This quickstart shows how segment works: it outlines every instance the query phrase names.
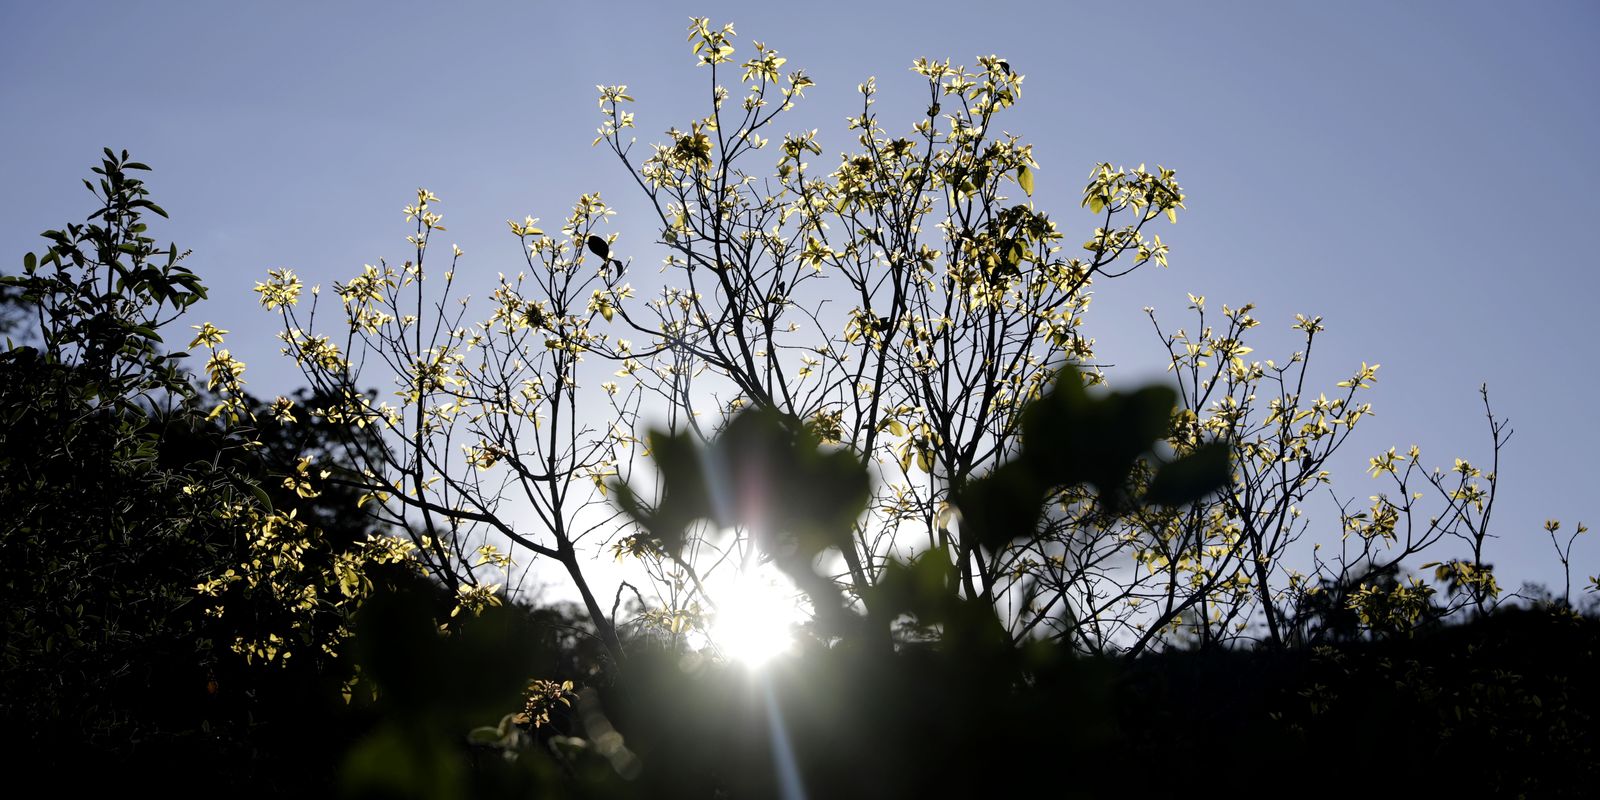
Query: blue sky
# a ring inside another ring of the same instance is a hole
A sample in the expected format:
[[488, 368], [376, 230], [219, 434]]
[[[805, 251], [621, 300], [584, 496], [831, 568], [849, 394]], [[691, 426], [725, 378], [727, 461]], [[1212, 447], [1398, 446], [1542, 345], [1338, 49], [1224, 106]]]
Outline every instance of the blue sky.
[[[330, 282], [404, 249], [401, 210], [419, 185], [437, 192], [450, 233], [485, 280], [519, 262], [506, 218], [559, 218], [579, 193], [599, 191], [619, 210], [617, 225], [641, 262], [654, 263], [646, 212], [622, 167], [590, 145], [598, 119], [594, 85], [627, 83], [636, 98], [641, 141], [704, 112], [704, 73], [694, 67], [683, 38], [689, 15], [736, 22], [741, 42], [765, 41], [817, 79], [792, 126], [818, 129], [829, 157], [851, 145], [842, 121], [863, 78], [878, 76], [883, 118], [911, 121], [921, 99], [911, 60], [1001, 54], [1028, 80], [1006, 127], [1036, 145], [1039, 204], [1072, 233], [1093, 227], [1076, 205], [1083, 179], [1096, 161], [1176, 167], [1190, 211], [1161, 236], [1173, 246], [1172, 268], [1100, 285], [1087, 325], [1122, 386], [1160, 371], [1162, 351], [1139, 309], [1153, 305], [1169, 325], [1182, 324], [1187, 293], [1258, 306], [1257, 358], [1286, 357], [1295, 313], [1322, 314], [1328, 327], [1314, 360], [1328, 387], [1365, 361], [1381, 363], [1373, 417], [1349, 444], [1335, 489], [1359, 502], [1381, 487], [1360, 472], [1366, 458], [1392, 445], [1420, 444], [1431, 463], [1489, 455], [1477, 387], [1484, 382], [1516, 433], [1504, 456], [1493, 556], [1510, 578], [1554, 580], [1544, 518], [1597, 521], [1592, 455], [1600, 441], [1588, 409], [1600, 387], [1588, 328], [1598, 281], [1583, 241], [1600, 212], [1599, 6], [1592, 3], [989, 3], [861, 3], [758, 4], [338, 3], [7, 3], [0, 4], [0, 181], [0, 238], [13, 269], [40, 231], [82, 218], [90, 204], [79, 183], [103, 146], [124, 148], [156, 168], [149, 185], [173, 218], [154, 232], [189, 249], [214, 298], [194, 313], [235, 331], [229, 345], [249, 364], [252, 389], [270, 395], [296, 385], [249, 290], [269, 267], [292, 267], [312, 282]], [[1591, 541], [1574, 569], [1594, 574], [1600, 548]]]

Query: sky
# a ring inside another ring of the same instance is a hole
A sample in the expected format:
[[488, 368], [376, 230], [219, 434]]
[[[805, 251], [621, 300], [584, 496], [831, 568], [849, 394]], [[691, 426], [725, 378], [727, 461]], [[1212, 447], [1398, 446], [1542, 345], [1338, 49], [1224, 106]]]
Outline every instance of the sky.
[[[1186, 215], [1162, 233], [1173, 266], [1099, 285], [1086, 325], [1121, 387], [1161, 375], [1165, 354], [1141, 309], [1151, 305], [1167, 326], [1186, 324], [1187, 293], [1258, 308], [1254, 358], [1287, 358], [1296, 312], [1325, 318], [1312, 369], [1328, 389], [1364, 362], [1381, 364], [1368, 418], [1335, 463], [1335, 491], [1360, 503], [1383, 487], [1362, 473], [1367, 458], [1392, 446], [1420, 445], [1429, 463], [1489, 459], [1489, 440], [1478, 388], [1487, 382], [1496, 413], [1511, 420], [1490, 554], [1510, 588], [1526, 578], [1559, 583], [1543, 520], [1600, 523], [1593, 483], [1600, 435], [1588, 412], [1599, 388], [1589, 314], [1599, 285], [1582, 238], [1600, 213], [1599, 5], [1590, 2], [1094, 3], [565, 3], [105, 3], [0, 1], [0, 264], [14, 272], [41, 232], [83, 218], [93, 203], [79, 182], [109, 145], [155, 167], [147, 184], [172, 217], [153, 233], [186, 249], [212, 295], [192, 316], [228, 328], [253, 392], [269, 395], [295, 389], [298, 372], [276, 350], [274, 321], [249, 291], [268, 268], [291, 267], [312, 284], [342, 280], [380, 257], [404, 254], [402, 207], [425, 185], [484, 293], [495, 273], [521, 263], [506, 218], [560, 219], [578, 194], [599, 191], [618, 212], [615, 225], [643, 264], [659, 260], [643, 198], [608, 151], [594, 147], [597, 84], [628, 84], [643, 144], [705, 112], [705, 82], [684, 41], [690, 15], [735, 22], [741, 47], [762, 40], [816, 79], [791, 127], [818, 128], [828, 161], [853, 144], [843, 122], [867, 76], [878, 77], [883, 119], [908, 129], [923, 98], [909, 64], [921, 55], [975, 65], [977, 55], [1000, 54], [1028, 78], [1005, 127], [1035, 145], [1037, 201], [1071, 236], [1094, 227], [1077, 202], [1090, 167], [1099, 162], [1173, 166], [1188, 195]], [[1600, 570], [1600, 544], [1579, 542], [1573, 578]]]

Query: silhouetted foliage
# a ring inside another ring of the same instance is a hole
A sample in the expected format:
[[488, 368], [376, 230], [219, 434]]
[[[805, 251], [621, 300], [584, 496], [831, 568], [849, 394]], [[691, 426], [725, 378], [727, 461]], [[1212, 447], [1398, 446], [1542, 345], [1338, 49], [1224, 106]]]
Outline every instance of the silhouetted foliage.
[[197, 497], [191, 490], [203, 486], [226, 498], [239, 488], [227, 476], [203, 462], [173, 466], [168, 432], [204, 425], [185, 405], [186, 386], [173, 360], [157, 351], [158, 329], [205, 293], [174, 247], [160, 251], [145, 234], [144, 213], [161, 213], [131, 172], [145, 167], [108, 150], [92, 189], [101, 205], [84, 224], [44, 234], [52, 243], [42, 258], [28, 254], [22, 274], [3, 279], [35, 313], [40, 327], [0, 357], [0, 506], [7, 510], [0, 546], [0, 589], [6, 624], [3, 689], [6, 737], [61, 747], [116, 748], [171, 731], [173, 719], [192, 718], [205, 699], [205, 647], [193, 591], [194, 579], [220, 560], [229, 534], [213, 500]]
[[[758, 672], [659, 640], [637, 643], [624, 669], [584, 693], [566, 722], [579, 736], [539, 737], [509, 716], [462, 739], [440, 734], [470, 724], [466, 719], [388, 733], [382, 759], [363, 750], [347, 778], [385, 797], [487, 796], [510, 785], [591, 796], [688, 797], [835, 797], [1004, 796], [1042, 791], [1076, 798], [1119, 792], [1168, 797], [1191, 793], [1197, 772], [1229, 768], [1229, 753], [1250, 755], [1249, 781], [1264, 788], [1299, 784], [1374, 747], [1398, 759], [1380, 778], [1387, 790], [1579, 796], [1596, 776], [1594, 717], [1600, 698], [1579, 676], [1595, 666], [1600, 622], [1557, 610], [1504, 611], [1464, 625], [1378, 630], [1378, 638], [1329, 638], [1342, 645], [1277, 649], [1170, 651], [1133, 660], [1083, 656], [1069, 642], [1012, 641], [990, 603], [963, 596], [955, 568], [935, 551], [890, 565], [858, 611], [844, 608], [831, 582], [815, 578], [816, 554], [840, 547], [865, 467], [836, 451], [822, 451], [797, 420], [750, 410], [705, 449], [656, 434], [651, 452], [671, 469], [665, 484], [671, 498], [648, 511], [629, 499], [654, 535], [665, 537], [666, 520], [687, 528], [700, 518], [754, 526], [763, 553], [807, 588], [819, 613], [796, 652]], [[391, 660], [444, 647], [426, 613], [413, 612], [415, 633], [431, 642], [396, 649]], [[810, 507], [760, 502], [780, 496], [796, 474], [833, 489], [803, 494]], [[1109, 430], [1099, 444], [1078, 444], [1085, 460], [1113, 462], [1125, 449]], [[1024, 451], [1063, 447], [1066, 428], [1024, 438]], [[491, 689], [448, 705], [460, 709], [517, 686], [509, 672]], [[424, 696], [395, 719], [413, 719], [461, 688]], [[1143, 401], [1136, 395], [1102, 398], [1109, 412], [1133, 414]], [[408, 681], [453, 671], [416, 657]], [[1197, 496], [1220, 480], [1197, 465], [1188, 495]], [[502, 611], [481, 624], [517, 642]], [[1304, 794], [1349, 793], [1351, 784], [1338, 782]], [[747, 504], [726, 504], [715, 498], [736, 488]], [[468, 660], [475, 632], [453, 645]], [[473, 757], [484, 747], [505, 756], [488, 762]], [[1310, 628], [1330, 633], [1348, 621], [1330, 621]]]
[[[63, 779], [68, 782], [114, 770], [124, 782], [159, 778], [170, 786], [302, 786], [320, 770], [290, 763], [332, 725], [340, 684], [350, 678], [350, 664], [336, 659], [350, 611], [260, 570], [292, 553], [317, 580], [382, 581], [382, 570], [361, 551], [380, 529], [358, 511], [348, 489], [311, 487], [302, 459], [335, 440], [328, 424], [288, 427], [267, 417], [248, 429], [208, 412], [210, 395], [194, 387], [177, 363], [186, 354], [161, 352], [162, 332], [206, 291], [175, 246], [159, 249], [146, 234], [145, 213], [163, 214], [134, 174], [146, 167], [108, 150], [91, 187], [101, 205], [85, 223], [46, 233], [50, 249], [24, 259], [22, 273], [2, 279], [28, 313], [17, 316], [23, 329], [0, 358], [0, 597], [5, 609], [0, 701], [7, 753], [41, 766], [90, 761], [101, 767]], [[261, 543], [289, 541], [308, 521], [316, 533], [270, 553]], [[321, 776], [331, 782], [336, 763], [324, 755]], [[260, 657], [281, 648], [283, 658]]]

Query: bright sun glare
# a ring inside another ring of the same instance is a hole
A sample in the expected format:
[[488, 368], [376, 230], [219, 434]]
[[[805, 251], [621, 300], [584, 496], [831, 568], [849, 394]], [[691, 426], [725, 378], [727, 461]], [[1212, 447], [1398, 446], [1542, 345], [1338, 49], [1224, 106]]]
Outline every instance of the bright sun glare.
[[716, 604], [716, 613], [708, 635], [713, 646], [726, 657], [752, 667], [759, 667], [791, 649], [795, 641], [794, 628], [802, 619], [796, 589], [786, 576], [769, 565], [762, 565], [740, 573], [711, 588]]

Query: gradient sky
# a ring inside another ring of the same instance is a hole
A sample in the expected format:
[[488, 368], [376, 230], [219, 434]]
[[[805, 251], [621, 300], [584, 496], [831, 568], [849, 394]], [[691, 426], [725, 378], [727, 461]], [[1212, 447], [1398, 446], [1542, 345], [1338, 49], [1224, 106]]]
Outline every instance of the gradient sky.
[[[640, 266], [658, 262], [645, 205], [620, 165], [590, 145], [598, 119], [594, 85], [627, 83], [636, 98], [641, 142], [705, 112], [704, 83], [683, 39], [689, 15], [736, 22], [742, 46], [765, 41], [817, 79], [790, 127], [820, 129], [827, 163], [853, 143], [842, 125], [866, 76], [879, 77], [881, 114], [891, 129], [910, 127], [922, 97], [909, 63], [921, 55], [975, 65], [976, 55], [1003, 54], [1028, 80], [1004, 127], [1036, 145], [1038, 202], [1072, 237], [1093, 227], [1076, 201], [1095, 162], [1173, 166], [1188, 195], [1188, 213], [1159, 233], [1172, 247], [1172, 269], [1101, 284], [1087, 323], [1120, 386], [1161, 371], [1164, 353], [1139, 309], [1153, 305], [1169, 326], [1185, 323], [1186, 292], [1259, 308], [1255, 358], [1287, 358], [1294, 313], [1322, 314], [1328, 327], [1312, 362], [1328, 388], [1366, 361], [1383, 364], [1366, 419], [1336, 465], [1336, 491], [1361, 503], [1382, 486], [1361, 473], [1366, 459], [1392, 445], [1420, 444], [1428, 461], [1448, 467], [1455, 455], [1486, 462], [1489, 441], [1477, 390], [1482, 382], [1516, 433], [1502, 458], [1502, 492], [1490, 554], [1509, 589], [1529, 577], [1560, 582], [1541, 524], [1547, 517], [1598, 522], [1593, 457], [1600, 439], [1588, 408], [1600, 388], [1589, 323], [1599, 284], [1583, 240], [1600, 214], [1600, 47], [1600, 3], [987, 3], [833, 3], [154, 3], [1, 2], [0, 7], [0, 238], [7, 271], [18, 270], [22, 252], [43, 249], [37, 232], [83, 218], [92, 202], [79, 183], [107, 145], [154, 166], [148, 185], [173, 218], [153, 233], [188, 248], [213, 297], [192, 315], [234, 330], [228, 346], [249, 364], [250, 389], [267, 395], [295, 388], [297, 372], [277, 354], [273, 323], [248, 290], [271, 267], [290, 266], [312, 283], [344, 279], [368, 262], [404, 254], [402, 208], [419, 185], [431, 188], [482, 295], [496, 272], [521, 263], [506, 218], [560, 219], [579, 193], [598, 191], [619, 211], [616, 225]], [[1574, 572], [1600, 569], [1600, 545], [1580, 544]], [[1338, 527], [1333, 513], [1318, 509], [1325, 531]]]

